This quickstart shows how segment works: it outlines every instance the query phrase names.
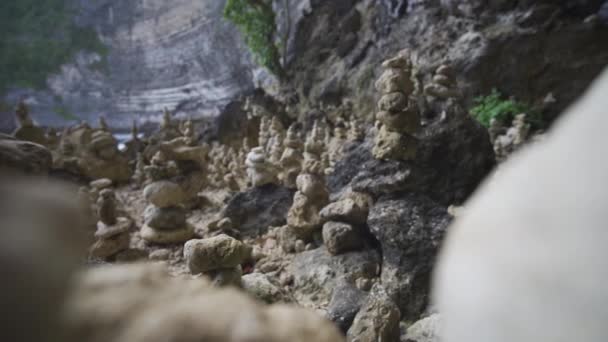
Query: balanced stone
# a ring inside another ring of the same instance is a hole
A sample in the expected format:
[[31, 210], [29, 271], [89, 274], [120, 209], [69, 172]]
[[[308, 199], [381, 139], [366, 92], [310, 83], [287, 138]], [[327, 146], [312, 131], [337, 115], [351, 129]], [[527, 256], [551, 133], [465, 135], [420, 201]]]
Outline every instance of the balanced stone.
[[240, 241], [223, 234], [215, 237], [204, 239], [196, 239], [188, 241], [184, 246], [184, 256], [187, 262], [190, 271], [194, 274], [202, 273], [220, 269], [231, 268], [237, 267], [251, 257], [251, 248]]
[[160, 230], [171, 230], [177, 227], [183, 227], [186, 223], [186, 210], [182, 207], [174, 207], [160, 208], [150, 204], [144, 211], [144, 223], [150, 227]]
[[158, 230], [144, 224], [140, 232], [141, 237], [146, 241], [151, 243], [162, 244], [167, 244], [182, 243], [190, 239], [194, 236], [194, 231], [193, 227], [186, 223], [183, 227], [178, 227], [171, 230]]
[[353, 226], [347, 223], [330, 221], [324, 224], [322, 232], [323, 240], [324, 243], [331, 254], [336, 255], [346, 252], [359, 249], [363, 246], [363, 240], [358, 230]]
[[408, 106], [408, 99], [406, 95], [400, 92], [394, 92], [383, 95], [379, 101], [378, 106], [381, 111], [400, 112]]
[[152, 183], [145, 187], [144, 194], [145, 199], [156, 206], [162, 208], [174, 207], [183, 203], [186, 199], [186, 195], [182, 188], [177, 184], [170, 181], [164, 180]]

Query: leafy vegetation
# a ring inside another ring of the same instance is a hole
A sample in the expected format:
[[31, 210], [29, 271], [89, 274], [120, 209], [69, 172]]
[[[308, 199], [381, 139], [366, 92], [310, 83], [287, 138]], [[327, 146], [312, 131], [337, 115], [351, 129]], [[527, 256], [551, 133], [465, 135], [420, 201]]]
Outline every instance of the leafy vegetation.
[[512, 99], [505, 99], [499, 91], [494, 88], [489, 95], [477, 97], [474, 101], [475, 105], [470, 111], [471, 115], [485, 127], [489, 127], [492, 119], [494, 119], [505, 124], [510, 124], [515, 115], [525, 113], [527, 122], [535, 127], [537, 127], [542, 124], [540, 115], [531, 108], [525, 104]]
[[69, 62], [78, 51], [85, 50], [98, 53], [104, 57], [107, 53], [107, 48], [99, 39], [94, 29], [75, 25], [72, 12], [68, 6], [66, 0], [20, 0], [16, 1], [0, 1], [0, 93], [6, 91], [7, 87], [14, 86], [37, 88], [45, 88], [47, 75], [59, 70], [62, 64]]
[[284, 78], [284, 71], [281, 65], [280, 60], [279, 46], [275, 42], [276, 27], [275, 14], [272, 8], [272, 1], [266, 0], [227, 0], [223, 14], [225, 18], [235, 24], [243, 35], [246, 43], [255, 58], [257, 63], [265, 67], [280, 78]]

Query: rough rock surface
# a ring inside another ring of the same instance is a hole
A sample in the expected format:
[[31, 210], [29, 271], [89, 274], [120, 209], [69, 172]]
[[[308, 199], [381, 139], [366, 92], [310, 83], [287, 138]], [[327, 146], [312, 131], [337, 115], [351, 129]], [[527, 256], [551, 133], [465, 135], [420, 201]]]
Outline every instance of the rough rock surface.
[[369, 140], [362, 144], [353, 146], [345, 154], [345, 158], [336, 164], [334, 173], [328, 176], [328, 185], [332, 193], [337, 192], [349, 185], [356, 191], [368, 193], [377, 198], [386, 194], [406, 192], [426, 193], [436, 200], [447, 205], [464, 201], [494, 166], [494, 155], [487, 131], [470, 118], [456, 117], [446, 122], [442, 121], [433, 122], [423, 128], [417, 159], [411, 162], [381, 161], [374, 159], [370, 152], [372, 144]]
[[272, 283], [266, 274], [255, 272], [243, 276], [241, 281], [243, 289], [245, 290], [256, 298], [267, 303], [273, 303], [286, 301], [287, 297], [280, 287]]
[[37, 174], [47, 173], [51, 169], [52, 163], [52, 157], [51, 153], [48, 149], [41, 145], [25, 141], [11, 139], [7, 139], [0, 137], [0, 167], [12, 169], [28, 173]]
[[341, 279], [334, 288], [330, 302], [327, 308], [327, 318], [334, 322], [341, 330], [345, 335], [352, 323], [356, 315], [367, 298], [367, 293], [359, 289], [353, 284]]
[[204, 239], [197, 239], [188, 241], [184, 246], [184, 257], [186, 258], [190, 271], [194, 274], [196, 274], [226, 268], [233, 268], [240, 265], [251, 256], [251, 248], [243, 243], [235, 239], [224, 234], [215, 237]]
[[368, 223], [371, 232], [380, 243], [382, 251], [382, 282], [387, 292], [399, 307], [402, 317], [406, 319], [417, 319], [425, 309], [429, 302], [430, 277], [440, 242], [451, 219], [446, 208], [423, 196], [408, 194], [397, 199], [387, 198], [382, 198], [371, 208]]
[[340, 254], [348, 251], [360, 249], [364, 245], [362, 233], [358, 228], [350, 224], [342, 222], [329, 221], [324, 224], [322, 232], [323, 241], [329, 252], [334, 255]]
[[158, 181], [147, 185], [143, 192], [145, 199], [149, 202], [160, 208], [175, 207], [186, 201], [186, 195], [182, 188], [176, 183], [169, 181]]
[[431, 314], [433, 315], [424, 318], [416, 322], [407, 328], [405, 335], [403, 338], [405, 341], [418, 342], [440, 342], [440, 330], [441, 319], [440, 314]]
[[161, 230], [165, 229], [170, 230], [176, 227], [182, 226], [186, 221], [186, 211], [183, 207], [178, 207], [160, 208], [153, 205], [146, 206], [144, 213], [144, 221], [151, 227]]
[[[380, 254], [375, 250], [370, 248], [359, 251], [351, 252], [335, 256], [331, 255], [324, 246], [297, 254], [289, 266], [294, 278], [294, 296], [301, 305], [311, 305], [311, 302], [329, 304], [336, 285], [342, 279], [354, 284], [358, 278], [373, 279], [379, 277], [380, 267]], [[347, 292], [341, 294], [347, 295]]]
[[274, 184], [269, 184], [264, 186], [255, 188], [239, 193], [232, 198], [222, 212], [222, 217], [230, 218], [235, 228], [239, 230], [244, 237], [251, 236], [257, 236], [267, 231], [270, 226], [280, 226], [286, 224], [286, 217], [293, 200], [294, 191]]
[[400, 312], [398, 307], [387, 294], [380, 284], [376, 284], [364, 304], [356, 316], [352, 325], [347, 334], [347, 340], [352, 342], [357, 341], [399, 341], [399, 330]]
[[338, 329], [325, 319], [307, 310], [284, 305], [265, 306], [258, 303], [236, 289], [215, 289], [205, 278], [191, 279], [170, 276], [161, 264], [132, 264], [118, 266], [103, 266], [91, 269], [79, 275], [74, 285], [75, 289], [69, 300], [65, 316], [71, 337], [73, 341], [149, 342], [184, 341], [207, 341], [262, 342], [297, 341], [341, 342], [343, 338]]

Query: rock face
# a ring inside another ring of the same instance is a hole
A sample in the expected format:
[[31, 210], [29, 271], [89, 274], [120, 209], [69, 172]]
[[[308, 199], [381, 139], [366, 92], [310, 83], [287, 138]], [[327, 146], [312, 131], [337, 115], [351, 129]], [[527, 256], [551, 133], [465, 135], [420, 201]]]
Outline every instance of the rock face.
[[249, 236], [257, 236], [263, 233], [271, 226], [280, 226], [286, 223], [285, 218], [292, 203], [294, 192], [286, 188], [273, 184], [269, 184], [264, 186], [250, 189], [244, 192], [239, 193], [231, 199], [223, 210], [221, 216], [230, 218], [234, 226], [238, 229], [244, 237]]
[[[339, 103], [342, 96], [350, 96], [356, 101], [355, 106], [371, 113], [374, 100], [373, 79], [380, 75], [369, 68], [405, 47], [418, 55], [424, 69], [433, 70], [447, 59], [451, 60], [457, 73], [465, 72], [460, 79], [467, 102], [495, 86], [527, 102], [535, 102], [550, 89], [558, 100], [547, 115], [552, 116], [559, 112], [581, 93], [606, 63], [608, 54], [600, 43], [608, 38], [608, 30], [601, 26], [593, 28], [583, 25], [584, 17], [599, 12], [603, 0], [545, 1], [490, 1], [384, 0], [362, 5], [358, 1], [344, 0], [324, 2], [288, 0], [291, 20], [287, 21], [282, 3], [276, 8], [279, 32], [284, 33], [288, 21], [292, 33], [287, 45], [291, 85], [302, 92], [304, 103]], [[153, 0], [142, 3], [125, 3], [119, 0], [101, 0], [93, 3], [80, 0], [75, 2], [78, 23], [92, 26], [99, 32], [101, 40], [109, 47], [107, 71], [95, 70], [102, 56], [83, 52], [57, 74], [48, 78], [49, 89], [44, 91], [17, 89], [5, 95], [4, 102], [15, 103], [25, 96], [32, 105], [33, 118], [43, 125], [64, 123], [55, 109], [66, 107], [81, 118], [93, 123], [101, 113], [107, 113], [108, 125], [127, 130], [133, 118], [160, 122], [162, 108], [168, 107], [179, 115], [216, 115], [219, 109], [231, 107], [231, 101], [252, 90], [257, 82], [268, 80], [252, 62], [237, 30], [222, 19], [223, 0], [176, 0], [169, 5], [161, 0]], [[0, 127], [8, 132], [14, 125], [13, 119], [0, 114]], [[599, 15], [600, 19], [607, 17], [605, 4]], [[502, 19], [499, 30], [495, 25], [500, 14]]]
[[205, 341], [264, 342], [297, 341], [339, 342], [344, 340], [337, 328], [330, 322], [308, 310], [280, 304], [270, 306], [262, 305], [236, 289], [218, 289], [213, 287], [204, 279], [189, 279], [182, 277], [171, 277], [161, 265], [149, 264], [133, 264], [94, 268], [80, 275], [74, 284], [75, 290], [67, 304], [66, 323], [72, 341], [150, 342], [173, 341]]
[[[608, 74], [606, 70], [587, 94], [564, 115], [542, 141], [526, 148], [503, 165], [500, 171], [468, 201], [466, 210], [450, 229], [443, 247], [435, 276], [434, 291], [435, 301], [442, 316], [443, 341], [536, 341], [569, 340], [583, 337], [586, 341], [604, 341], [608, 333], [606, 325], [608, 296], [603, 285], [607, 273], [596, 271], [608, 268], [607, 251], [605, 247], [605, 209], [608, 202], [605, 172], [608, 166], [606, 158], [598, 158], [594, 151], [600, 151], [608, 138], [603, 132], [608, 120], [605, 115], [608, 87]], [[475, 283], [475, 291], [453, 291], [465, 288]], [[484, 328], [479, 330], [479, 322], [484, 321]], [[572, 310], [558, 309], [571, 306]]]
[[401, 311], [402, 317], [406, 319], [417, 319], [425, 309], [429, 302], [430, 277], [440, 242], [450, 221], [446, 208], [437, 204], [425, 197], [414, 195], [407, 195], [398, 199], [382, 198], [371, 208], [368, 223], [372, 233], [380, 243], [382, 250], [382, 282], [388, 294], [395, 302]]
[[422, 132], [416, 160], [411, 162], [387, 161], [379, 161], [374, 159], [371, 153], [372, 145], [369, 140], [362, 144], [350, 145], [343, 160], [336, 164], [335, 171], [327, 177], [330, 191], [334, 194], [349, 185], [356, 191], [367, 193], [377, 198], [383, 195], [407, 192], [425, 193], [446, 206], [455, 203], [459, 203], [465, 200], [492, 168], [495, 162], [492, 148], [487, 131], [472, 119], [460, 116], [446, 122], [434, 122], [426, 126]]

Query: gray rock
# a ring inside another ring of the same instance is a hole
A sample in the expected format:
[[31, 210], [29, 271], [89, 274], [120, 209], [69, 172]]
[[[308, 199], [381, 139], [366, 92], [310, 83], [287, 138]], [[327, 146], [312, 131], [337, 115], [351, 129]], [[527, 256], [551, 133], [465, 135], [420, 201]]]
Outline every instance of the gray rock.
[[186, 195], [182, 188], [176, 183], [169, 181], [158, 181], [145, 186], [143, 193], [146, 200], [158, 207], [163, 208], [173, 207], [178, 206], [186, 201]]
[[410, 194], [397, 199], [382, 198], [371, 208], [368, 222], [370, 231], [380, 243], [382, 250], [382, 272], [381, 279], [387, 292], [399, 307], [403, 318], [408, 319], [418, 319], [429, 303], [430, 277], [439, 245], [447, 227], [451, 220], [446, 208], [423, 196]]
[[440, 320], [441, 318], [439, 314], [434, 314], [416, 322], [406, 329], [406, 333], [403, 340], [407, 341], [416, 342], [440, 342], [440, 334], [439, 330], [441, 321]]
[[222, 234], [208, 239], [196, 239], [188, 241], [184, 246], [184, 256], [187, 261], [188, 267], [193, 274], [202, 273], [220, 269], [233, 268], [240, 265], [251, 256], [251, 248], [243, 243], [226, 235]]
[[183, 227], [186, 222], [186, 210], [182, 207], [178, 207], [160, 208], [150, 204], [144, 211], [144, 222], [151, 227], [160, 230], [170, 230], [179, 227]]
[[386, 292], [381, 285], [377, 284], [373, 288], [365, 303], [355, 317], [352, 325], [347, 333], [347, 341], [399, 341], [400, 333], [399, 329], [400, 313], [399, 309]]
[[158, 230], [145, 225], [141, 228], [140, 233], [142, 238], [146, 241], [150, 243], [157, 244], [173, 244], [182, 243], [194, 237], [194, 230], [192, 226], [187, 223], [181, 227], [177, 227], [171, 230]]
[[263, 186], [250, 189], [244, 192], [239, 193], [230, 200], [220, 216], [228, 218], [232, 221], [234, 227], [241, 231], [243, 237], [250, 237], [257, 236], [267, 231], [270, 226], [281, 226], [285, 224], [287, 214], [292, 204], [294, 191], [274, 184], [269, 184]]
[[262, 273], [255, 272], [242, 276], [242, 287], [249, 293], [258, 299], [268, 303], [272, 303], [281, 302], [286, 300], [286, 296], [278, 286], [272, 283], [266, 275]]
[[345, 280], [354, 283], [357, 278], [375, 278], [379, 275], [380, 269], [380, 253], [373, 249], [367, 248], [361, 251], [349, 252], [334, 256], [328, 252], [326, 247], [323, 246], [316, 249], [297, 254], [289, 266], [290, 272], [294, 277], [293, 291], [294, 297], [299, 303], [314, 302], [325, 302], [329, 303], [333, 292], [339, 280]]
[[356, 286], [349, 282], [343, 280], [339, 281], [332, 294], [331, 300], [327, 308], [327, 318], [332, 321], [346, 334], [352, 323], [356, 315], [365, 301], [367, 293], [358, 289]]
[[48, 173], [52, 165], [52, 157], [51, 153], [48, 149], [41, 145], [25, 141], [9, 139], [0, 139], [0, 169], [10, 169], [23, 172], [35, 174], [41, 174]]
[[240, 265], [236, 267], [218, 269], [208, 273], [207, 275], [212, 279], [212, 284], [217, 287], [232, 286], [236, 287], [240, 287], [241, 285], [242, 269]]
[[349, 251], [356, 250], [363, 247], [363, 239], [361, 233], [357, 228], [350, 224], [341, 222], [330, 221], [324, 224], [322, 232], [323, 241], [328, 250], [331, 254], [336, 255]]

